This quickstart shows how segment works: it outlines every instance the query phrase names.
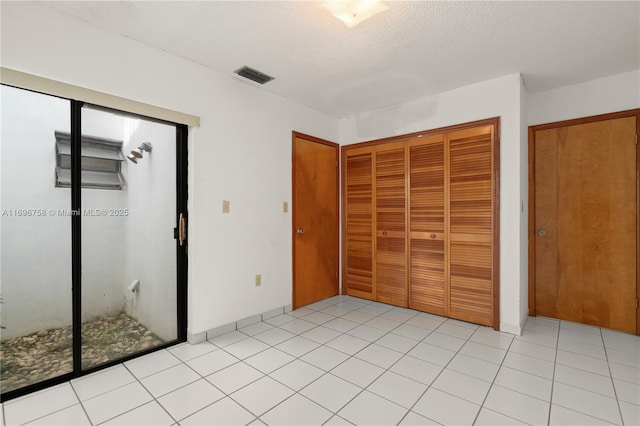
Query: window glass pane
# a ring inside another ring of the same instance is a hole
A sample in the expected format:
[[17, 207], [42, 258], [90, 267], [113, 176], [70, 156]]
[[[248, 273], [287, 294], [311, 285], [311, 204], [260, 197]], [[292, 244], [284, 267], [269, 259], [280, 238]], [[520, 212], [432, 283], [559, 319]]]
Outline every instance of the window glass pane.
[[0, 86], [1, 109], [0, 160], [1, 189], [0, 194], [0, 236], [1, 314], [0, 318], [1, 332], [0, 356], [2, 391], [6, 393], [38, 382], [72, 372], [71, 221], [71, 196], [69, 188], [57, 188], [55, 184], [56, 148], [55, 132], [70, 132], [70, 101], [10, 87]]

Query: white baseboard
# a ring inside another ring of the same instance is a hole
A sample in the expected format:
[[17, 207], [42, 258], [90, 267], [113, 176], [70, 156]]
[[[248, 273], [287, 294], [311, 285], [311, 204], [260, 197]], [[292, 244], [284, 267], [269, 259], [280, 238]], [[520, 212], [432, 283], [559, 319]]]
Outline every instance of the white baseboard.
[[521, 335], [522, 333], [522, 327], [519, 325], [509, 324], [500, 322], [500, 331], [516, 335]]

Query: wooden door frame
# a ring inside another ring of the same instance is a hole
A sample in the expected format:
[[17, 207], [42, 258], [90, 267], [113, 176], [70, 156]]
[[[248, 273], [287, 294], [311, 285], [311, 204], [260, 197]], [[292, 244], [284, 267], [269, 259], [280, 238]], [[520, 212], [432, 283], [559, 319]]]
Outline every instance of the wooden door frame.
[[[295, 131], [292, 131], [292, 204], [291, 208], [292, 214], [291, 230], [292, 246], [292, 309], [297, 309], [296, 300], [296, 232], [296, 208], [297, 203], [296, 194], [296, 138], [300, 138], [315, 143], [327, 146], [333, 148], [336, 153], [336, 203], [338, 217], [336, 221], [337, 225], [335, 231], [335, 236], [338, 249], [336, 252], [336, 263], [340, 269], [340, 212], [341, 208], [340, 203], [340, 179], [339, 170], [340, 146], [336, 143]], [[340, 284], [339, 279], [340, 275], [340, 271], [338, 271], [336, 294], [340, 293]]]
[[[529, 216], [528, 225], [529, 229], [528, 260], [528, 280], [529, 316], [536, 316], [536, 306], [535, 299], [536, 295], [535, 280], [535, 253], [536, 247], [535, 240], [535, 135], [537, 131], [584, 124], [621, 118], [636, 117], [636, 298], [640, 300], [640, 151], [637, 147], [637, 138], [640, 133], [640, 109], [632, 109], [623, 111], [549, 123], [529, 126], [528, 133], [528, 140], [529, 196], [528, 201], [529, 205], [528, 212]], [[640, 309], [636, 309], [636, 334], [640, 336]]]

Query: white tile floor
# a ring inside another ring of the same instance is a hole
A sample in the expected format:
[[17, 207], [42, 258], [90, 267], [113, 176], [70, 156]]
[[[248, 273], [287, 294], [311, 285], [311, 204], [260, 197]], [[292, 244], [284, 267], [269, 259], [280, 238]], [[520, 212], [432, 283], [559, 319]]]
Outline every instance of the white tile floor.
[[640, 337], [584, 325], [539, 318], [529, 318], [522, 336], [514, 336], [467, 323], [345, 296], [338, 296], [195, 345], [182, 344], [49, 389], [3, 403], [1, 425], [37, 424], [44, 425], [247, 425], [304, 425], [308, 424], [345, 425], [425, 425], [597, 424], [640, 425]]

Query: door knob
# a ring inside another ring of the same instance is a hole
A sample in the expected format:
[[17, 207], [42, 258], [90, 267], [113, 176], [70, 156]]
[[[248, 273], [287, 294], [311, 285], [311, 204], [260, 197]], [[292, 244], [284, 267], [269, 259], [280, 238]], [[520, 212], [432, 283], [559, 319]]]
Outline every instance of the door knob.
[[297, 228], [296, 230], [297, 234], [301, 234], [300, 235], [304, 234], [304, 229], [300, 228]]
[[537, 232], [539, 236], [546, 236], [547, 232], [545, 229], [541, 229]]

